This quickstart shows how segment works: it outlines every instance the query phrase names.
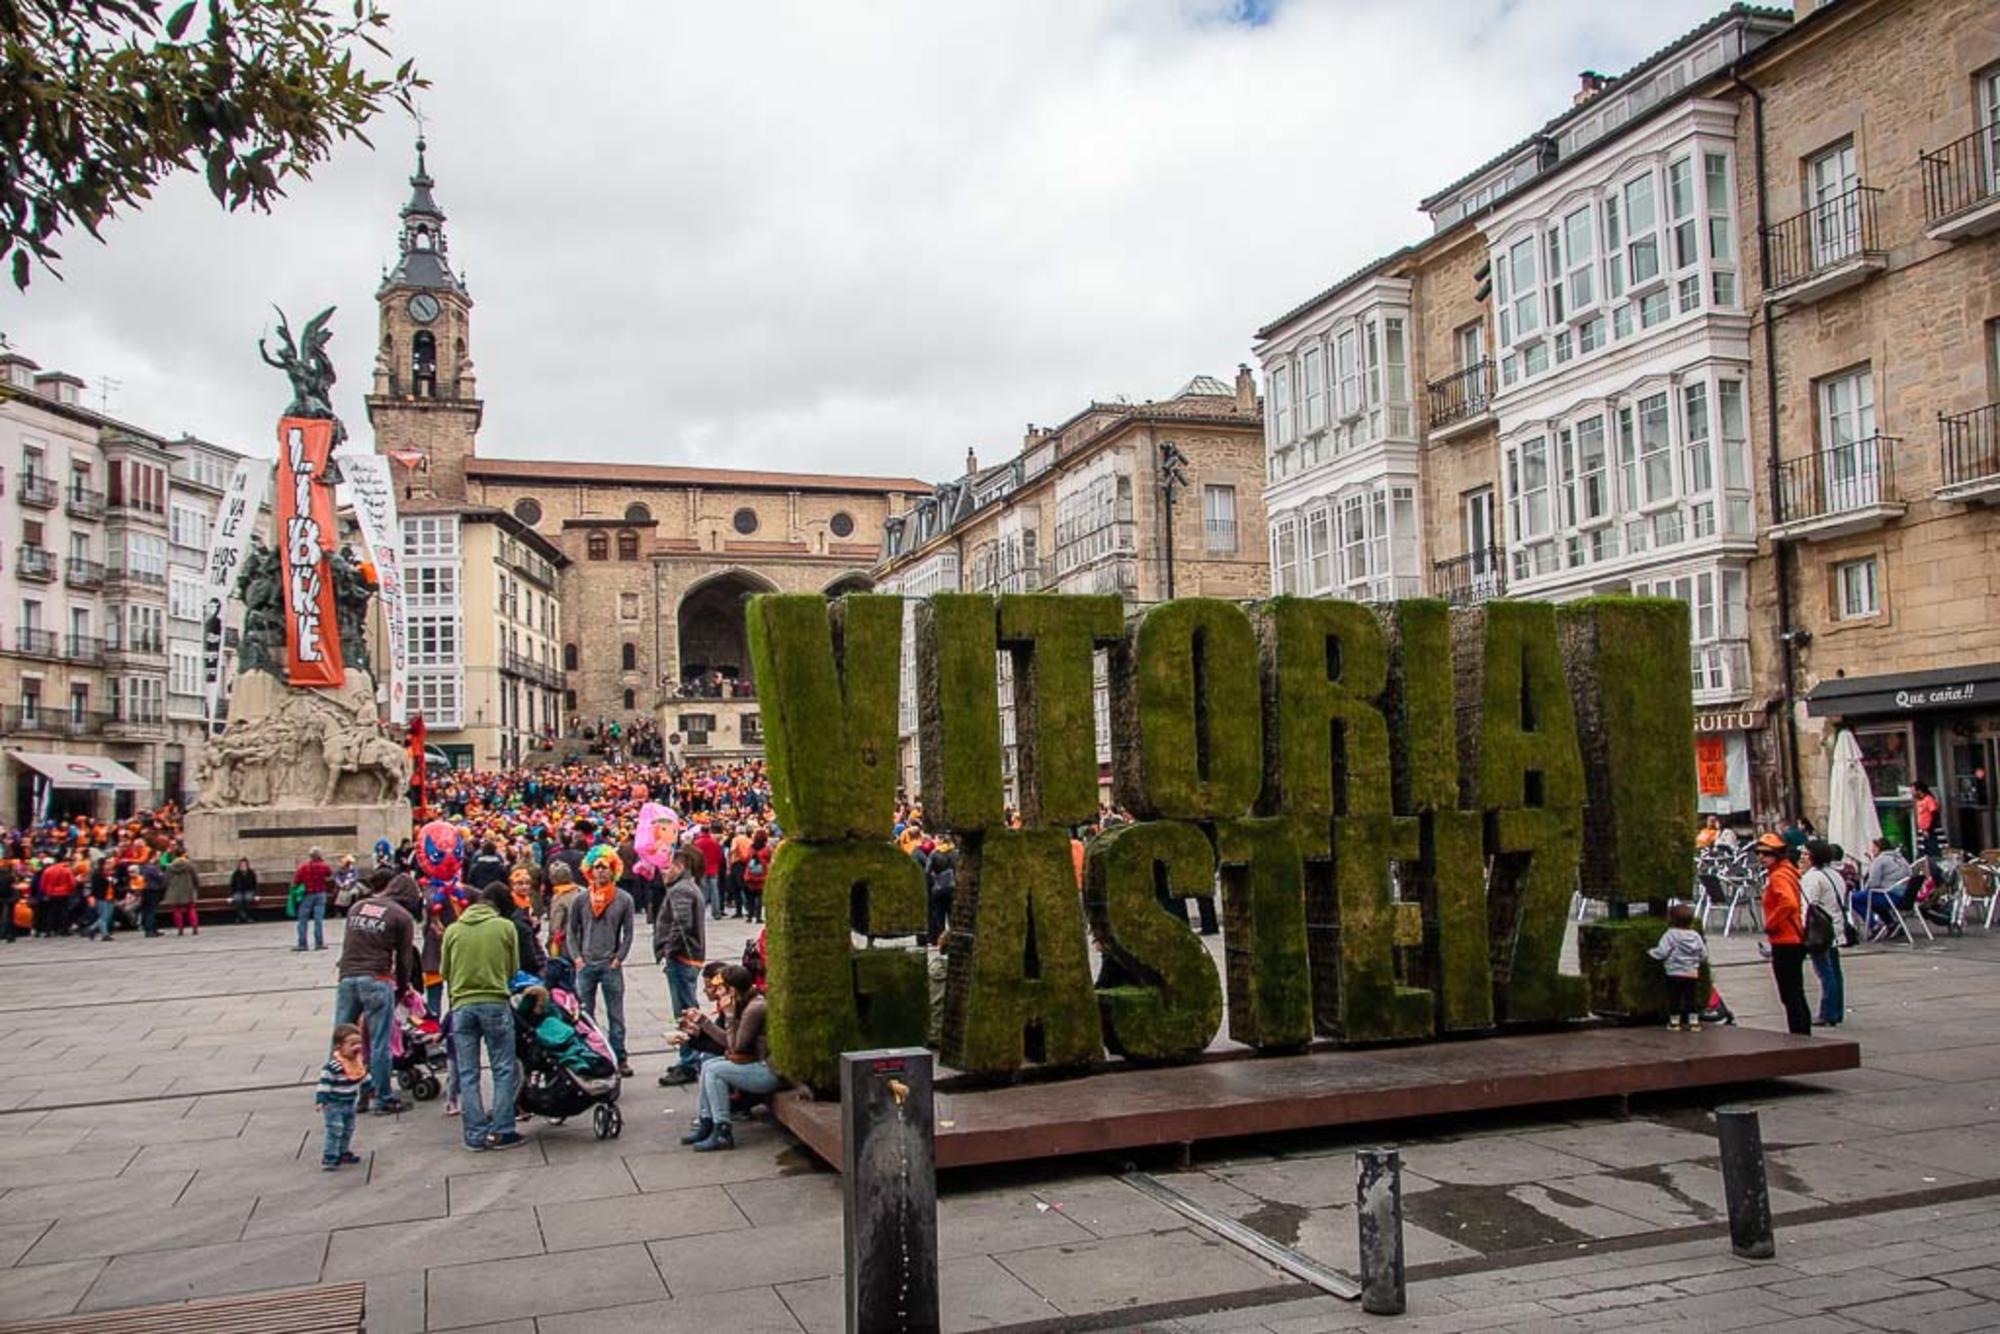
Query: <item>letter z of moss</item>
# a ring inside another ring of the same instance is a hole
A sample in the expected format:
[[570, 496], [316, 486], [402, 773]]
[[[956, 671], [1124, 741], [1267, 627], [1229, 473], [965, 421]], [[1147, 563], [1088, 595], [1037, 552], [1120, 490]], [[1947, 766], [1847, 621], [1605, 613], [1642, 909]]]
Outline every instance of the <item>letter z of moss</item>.
[[891, 595], [855, 594], [831, 603], [816, 595], [761, 595], [751, 599], [746, 620], [750, 653], [759, 695], [773, 810], [789, 837], [811, 841], [891, 837], [899, 778], [898, 741], [902, 600]]
[[857, 887], [866, 895], [869, 932], [880, 936], [915, 935], [926, 927], [926, 889], [921, 869], [891, 843], [872, 840], [811, 844], [788, 838], [777, 847], [766, 884], [769, 1031], [773, 1066], [789, 1078], [820, 1091], [838, 1088], [840, 1053], [859, 1048], [923, 1045], [928, 1031], [928, 978], [924, 952], [906, 949], [850, 949], [850, 904]]
[[1010, 594], [998, 598], [999, 645], [1012, 653], [1021, 818], [1029, 826], [1071, 826], [1095, 822], [1100, 807], [1094, 711], [1093, 650], [1116, 642], [1123, 630], [1122, 600], [1114, 595]]

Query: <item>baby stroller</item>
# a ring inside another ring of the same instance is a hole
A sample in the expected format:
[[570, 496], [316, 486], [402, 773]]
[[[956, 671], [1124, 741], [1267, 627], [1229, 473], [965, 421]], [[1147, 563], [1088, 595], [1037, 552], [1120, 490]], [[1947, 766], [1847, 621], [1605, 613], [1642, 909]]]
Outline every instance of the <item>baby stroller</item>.
[[397, 1041], [392, 1045], [392, 1065], [398, 1084], [417, 1101], [434, 1100], [442, 1090], [442, 1078], [449, 1065], [446, 1040], [439, 1023], [430, 1016], [421, 997], [412, 992], [398, 1009]]
[[590, 1111], [596, 1139], [616, 1138], [622, 1131], [622, 1115], [617, 1106], [620, 1083], [616, 1062], [605, 1040], [568, 992], [537, 984], [522, 988], [514, 997], [516, 1053], [521, 1072], [517, 1101], [519, 1111], [558, 1123]]
[[1712, 983], [1710, 996], [1701, 1016], [1703, 1023], [1735, 1026], [1737, 1020], [1719, 991]]

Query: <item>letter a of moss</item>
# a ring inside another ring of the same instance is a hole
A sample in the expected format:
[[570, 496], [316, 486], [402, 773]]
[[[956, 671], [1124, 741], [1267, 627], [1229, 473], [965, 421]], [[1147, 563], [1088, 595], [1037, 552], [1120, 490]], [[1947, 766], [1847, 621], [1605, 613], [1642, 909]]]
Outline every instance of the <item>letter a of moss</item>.
[[1079, 1066], [1100, 1058], [1102, 1041], [1097, 999], [1088, 969], [1083, 918], [1068, 835], [1062, 830], [995, 830], [967, 841], [959, 869], [948, 970], [942, 1061], [970, 1075], [1007, 1076], [1031, 1059], [1052, 1066]]
[[1282, 817], [1219, 822], [1216, 829], [1222, 872], [1222, 914], [1230, 1038], [1264, 1052], [1302, 1046], [1312, 1038], [1313, 1018], [1306, 928], [1304, 864], [1292, 836], [1293, 822]]
[[1215, 860], [1207, 839], [1196, 826], [1175, 821], [1127, 824], [1092, 840], [1087, 851], [1085, 900], [1089, 918], [1116, 985], [1098, 987], [1106, 1047], [1117, 1055], [1150, 1060], [1188, 1059], [1200, 1054], [1214, 1036], [1222, 1017], [1222, 990], [1211, 955], [1187, 925], [1184, 900], [1213, 893]]
[[921, 870], [890, 843], [873, 840], [812, 844], [789, 838], [777, 847], [766, 882], [769, 1033], [773, 1066], [789, 1078], [823, 1092], [839, 1087], [839, 1054], [850, 1049], [922, 1045], [928, 1030], [928, 978], [924, 952], [910, 949], [850, 949], [850, 911], [856, 895], [864, 895], [870, 932], [881, 936], [916, 935], [926, 926], [925, 882]]
[[1341, 1038], [1354, 1043], [1427, 1037], [1434, 1029], [1432, 992], [1398, 985], [1395, 973], [1396, 914], [1390, 891], [1390, 862], [1415, 862], [1419, 856], [1417, 820], [1381, 815], [1338, 817], [1334, 822], [1335, 871], [1338, 884], [1340, 960], [1338, 1012]]
[[1679, 600], [1600, 596], [1559, 608], [1559, 627], [1575, 712], [1585, 778], [1584, 827], [1593, 832], [1583, 847], [1582, 882], [1591, 895], [1611, 901], [1615, 918], [1627, 903], [1643, 905], [1657, 918], [1665, 915], [1669, 899], [1686, 894], [1696, 820], [1693, 704], [1688, 682], [1689, 608]]
[[818, 595], [761, 595], [750, 599], [746, 621], [752, 664], [758, 686], [772, 804], [779, 823], [791, 838], [824, 842], [848, 837], [886, 839], [892, 834], [899, 774], [898, 740], [902, 599], [892, 596], [857, 593], [831, 603]]
[[997, 644], [994, 600], [986, 594], [935, 594], [917, 605], [915, 628], [918, 734], [926, 824], [967, 834], [1005, 825], [996, 659]]
[[1262, 786], [1262, 721], [1256, 638], [1247, 614], [1236, 604], [1218, 599], [1190, 598], [1157, 605], [1133, 617], [1111, 660], [1115, 800], [1141, 819], [1234, 819], [1250, 812]]
[[1265, 805], [1272, 814], [1281, 813], [1315, 828], [1333, 814], [1387, 814], [1391, 808], [1389, 731], [1379, 706], [1388, 678], [1388, 661], [1380, 625], [1367, 607], [1351, 602], [1281, 597], [1262, 603], [1257, 619], [1265, 710]]
[[1065, 827], [1095, 822], [1100, 807], [1094, 707], [1093, 651], [1118, 640], [1123, 630], [1122, 600], [1113, 595], [1007, 594], [998, 599], [999, 645], [1012, 653], [1019, 806], [1024, 823], [1031, 826]]

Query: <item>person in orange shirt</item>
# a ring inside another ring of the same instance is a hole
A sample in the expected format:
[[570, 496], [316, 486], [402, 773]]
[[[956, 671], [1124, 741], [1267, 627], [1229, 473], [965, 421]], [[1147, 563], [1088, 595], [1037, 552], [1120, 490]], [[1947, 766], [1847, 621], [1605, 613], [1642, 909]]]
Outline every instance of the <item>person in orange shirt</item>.
[[1779, 834], [1764, 833], [1753, 847], [1764, 868], [1766, 878], [1761, 904], [1773, 973], [1790, 1032], [1807, 1037], [1811, 1033], [1812, 1013], [1807, 1001], [1802, 974], [1807, 956], [1805, 941], [1805, 910], [1800, 875], [1785, 841]]

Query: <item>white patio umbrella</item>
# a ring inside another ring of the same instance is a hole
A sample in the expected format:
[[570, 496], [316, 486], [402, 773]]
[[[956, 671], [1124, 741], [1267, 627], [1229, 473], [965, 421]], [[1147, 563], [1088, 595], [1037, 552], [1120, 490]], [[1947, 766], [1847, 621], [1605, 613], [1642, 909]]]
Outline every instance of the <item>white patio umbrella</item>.
[[1842, 729], [1836, 739], [1830, 772], [1827, 838], [1842, 847], [1848, 855], [1865, 860], [1870, 841], [1881, 835], [1881, 826], [1859, 746], [1851, 730]]

